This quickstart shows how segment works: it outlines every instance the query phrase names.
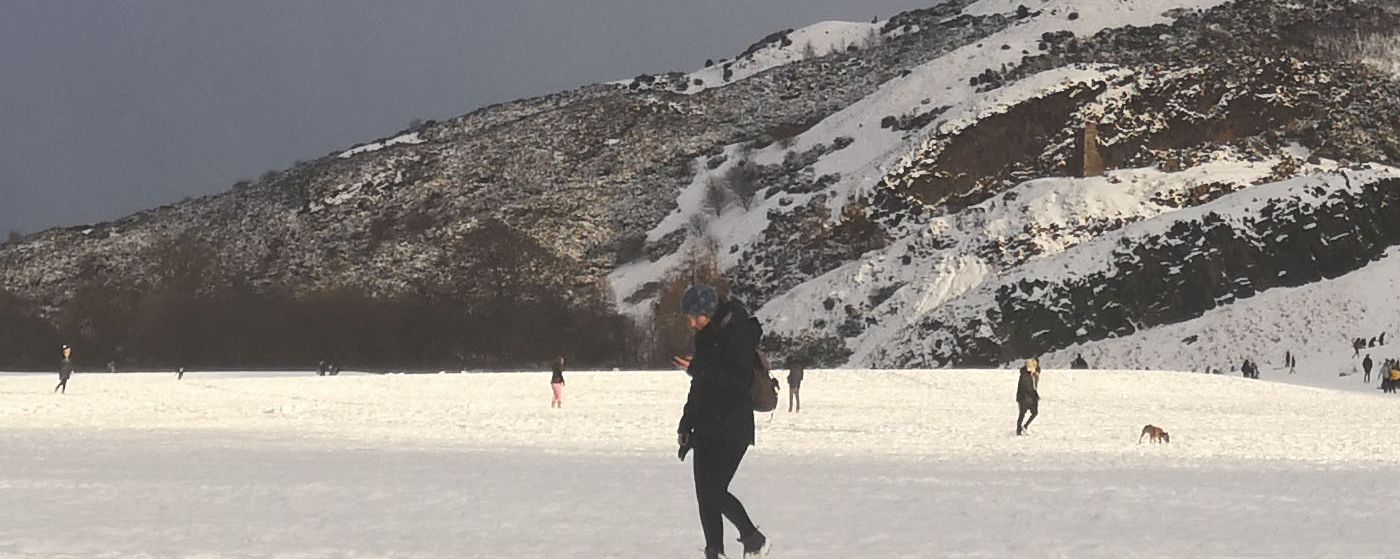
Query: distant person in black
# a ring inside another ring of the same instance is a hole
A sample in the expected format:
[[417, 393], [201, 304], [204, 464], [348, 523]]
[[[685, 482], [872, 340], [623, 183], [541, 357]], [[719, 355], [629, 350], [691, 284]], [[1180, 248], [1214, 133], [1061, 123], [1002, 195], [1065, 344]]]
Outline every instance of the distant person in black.
[[1368, 353], [1363, 360], [1362, 363], [1364, 374], [1363, 382], [1368, 383], [1370, 382], [1372, 368], [1374, 363], [1370, 355]]
[[59, 382], [53, 392], [66, 394], [66, 385], [74, 370], [71, 355], [71, 347], [67, 345], [62, 345], [62, 357], [59, 364]]
[[689, 451], [694, 450], [693, 466], [695, 489], [701, 525], [706, 544], [705, 558], [714, 559], [724, 555], [723, 519], [727, 518], [738, 530], [745, 557], [756, 556], [767, 547], [766, 536], [754, 525], [741, 502], [728, 489], [749, 446], [754, 443], [754, 413], [751, 393], [758, 343], [762, 333], [761, 326], [736, 300], [720, 301], [716, 289], [703, 283], [692, 286], [684, 293], [681, 306], [689, 327], [695, 331], [693, 358], [676, 357], [673, 361], [691, 376], [690, 388], [678, 428], [678, 455], [683, 461]]
[[789, 372], [787, 377], [787, 381], [789, 389], [789, 412], [794, 412], [794, 405], [796, 412], [800, 413], [800, 397], [799, 393], [801, 384], [805, 375], [804, 365], [799, 361], [795, 361], [789, 365]]
[[1080, 370], [1085, 370], [1090, 368], [1087, 362], [1083, 357], [1082, 354], [1078, 354], [1071, 364], [1071, 369]]
[[1259, 372], [1255, 364], [1246, 358], [1241, 365], [1241, 372], [1245, 378], [1258, 379], [1259, 377]]
[[325, 376], [327, 372], [327, 363], [324, 361], [318, 361], [317, 368], [317, 376]]
[[[1039, 397], [1038, 392], [1038, 380], [1040, 373], [1039, 362], [1037, 358], [1030, 358], [1020, 370], [1016, 398], [1019, 408], [1016, 433], [1019, 436], [1026, 434], [1030, 423], [1037, 417]], [[1030, 418], [1026, 419], [1026, 412], [1030, 412]]]
[[563, 376], [564, 364], [565, 361], [563, 356], [557, 356], [553, 362], [551, 384], [553, 398], [551, 402], [551, 408], [562, 408], [562, 398], [565, 381]]
[[185, 371], [184, 367], [179, 367], [177, 370], [177, 380], [182, 380], [185, 373]]
[[333, 363], [329, 366], [328, 373], [329, 376], [336, 376], [340, 372], [340, 368], [338, 364]]

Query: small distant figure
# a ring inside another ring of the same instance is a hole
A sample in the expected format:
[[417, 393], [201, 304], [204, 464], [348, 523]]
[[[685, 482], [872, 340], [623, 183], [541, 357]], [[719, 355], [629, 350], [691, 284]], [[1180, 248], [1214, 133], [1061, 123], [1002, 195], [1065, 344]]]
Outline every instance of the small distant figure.
[[340, 371], [339, 364], [333, 363], [329, 365], [327, 373], [328, 376], [337, 376]]
[[116, 373], [116, 366], [115, 361], [108, 361], [106, 365], [108, 373], [112, 374]]
[[1379, 340], [1381, 345], [1385, 345], [1385, 336], [1386, 334], [1387, 333], [1383, 332], [1379, 334]]
[[787, 376], [787, 381], [789, 388], [789, 412], [795, 412], [800, 413], [800, 387], [805, 375], [805, 368], [802, 362], [798, 360], [794, 360], [789, 366], [789, 372]]
[[1353, 345], [1354, 353], [1353, 357], [1360, 357], [1360, 350], [1364, 348], [1365, 344], [1363, 338], [1355, 338], [1353, 341]]
[[325, 376], [327, 372], [327, 363], [323, 360], [318, 361], [317, 368], [317, 376]]
[[1164, 430], [1158, 427], [1148, 424], [1142, 429], [1139, 441], [1141, 445], [1143, 437], [1148, 437], [1150, 443], [1170, 443], [1169, 434]]
[[[1026, 434], [1030, 424], [1038, 415], [1038, 383], [1040, 372], [1039, 362], [1037, 358], [1030, 358], [1020, 370], [1016, 398], [1019, 409], [1017, 424], [1016, 435], [1020, 436]], [[1028, 412], [1031, 414], [1028, 420], [1025, 416]]]
[[59, 365], [59, 381], [53, 392], [66, 394], [66, 385], [74, 370], [71, 356], [72, 350], [69, 345], [64, 344], [61, 348], [61, 359]]
[[1245, 378], [1258, 379], [1260, 371], [1255, 363], [1248, 359], [1245, 359], [1242, 364], [1240, 370]]
[[183, 367], [178, 367], [177, 370], [177, 380], [182, 380], [185, 373], [185, 368]]
[[1364, 374], [1363, 382], [1364, 382], [1369, 384], [1371, 377], [1371, 373], [1373, 365], [1373, 361], [1371, 355], [1367, 354], [1362, 362], [1362, 366]]
[[565, 383], [563, 375], [565, 361], [563, 356], [557, 356], [553, 362], [551, 384], [553, 398], [551, 402], [551, 408], [562, 408], [562, 400]]
[[1376, 337], [1372, 337], [1369, 341], [1369, 343], [1367, 347], [1372, 348], [1376, 347], [1377, 345], [1377, 339]]
[[1395, 393], [1399, 384], [1400, 386], [1400, 361], [1392, 360], [1392, 362], [1387, 379], [1385, 391], [1389, 393]]
[[1077, 354], [1076, 358], [1071, 362], [1070, 368], [1073, 370], [1086, 370], [1090, 368], [1088, 362], [1083, 358], [1082, 354]]

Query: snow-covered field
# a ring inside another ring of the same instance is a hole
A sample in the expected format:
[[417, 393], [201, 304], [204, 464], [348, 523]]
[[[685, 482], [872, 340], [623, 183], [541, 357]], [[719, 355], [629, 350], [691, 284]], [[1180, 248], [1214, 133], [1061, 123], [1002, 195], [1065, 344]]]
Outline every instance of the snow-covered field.
[[[570, 373], [564, 409], [549, 409], [548, 374], [346, 375], [335, 377], [195, 373], [178, 382], [171, 374], [76, 375], [67, 395], [52, 395], [53, 375], [0, 375], [0, 556], [95, 557], [699, 557], [701, 544], [688, 467], [676, 461], [672, 439], [687, 380], [680, 372]], [[1160, 372], [1047, 372], [1042, 381], [1043, 409], [1030, 438], [1013, 436], [1015, 373], [1003, 371], [808, 371], [803, 412], [760, 415], [758, 439], [739, 474], [734, 489], [775, 544], [773, 557], [1062, 556], [1387, 556], [1400, 546], [1392, 512], [1400, 491], [1400, 442], [1393, 430], [1400, 399], [1218, 376]], [[1171, 431], [1171, 445], [1137, 445], [1138, 430], [1149, 422]]]

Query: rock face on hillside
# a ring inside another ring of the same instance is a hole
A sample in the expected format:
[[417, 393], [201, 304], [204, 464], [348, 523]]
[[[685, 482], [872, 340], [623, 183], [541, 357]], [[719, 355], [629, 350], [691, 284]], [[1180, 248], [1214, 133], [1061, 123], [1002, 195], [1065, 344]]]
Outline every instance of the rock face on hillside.
[[[1400, 240], [1392, 166], [1400, 166], [1400, 82], [1361, 53], [1361, 37], [1395, 37], [1400, 10], [1385, 0], [1272, 2], [1268, 0], [1128, 0], [1083, 8], [1068, 0], [1018, 4], [1001, 0], [960, 0], [892, 17], [859, 43], [820, 52], [791, 40], [804, 32], [781, 31], [700, 73], [651, 76], [493, 106], [443, 122], [433, 122], [233, 186], [228, 192], [142, 212], [114, 222], [46, 231], [0, 246], [0, 312], [29, 324], [41, 316], [59, 337], [152, 363], [177, 359], [149, 342], [170, 334], [132, 334], [134, 325], [224, 320], [241, 296], [293, 306], [330, 297], [355, 310], [383, 304], [429, 309], [388, 319], [345, 310], [343, 323], [393, 323], [431, 341], [361, 352], [330, 342], [265, 358], [300, 359], [328, 351], [368, 360], [470, 365], [520, 361], [531, 353], [580, 352], [561, 340], [617, 312], [636, 322], [590, 343], [594, 363], [646, 360], [661, 337], [649, 318], [669, 283], [698, 252], [713, 255], [729, 288], [769, 323], [767, 346], [781, 354], [801, 352], [824, 364], [939, 366], [993, 363], [1182, 320], [1272, 287], [1300, 285], [1356, 270]], [[450, 325], [487, 322], [520, 344], [508, 357], [491, 358], [502, 342]], [[219, 345], [220, 333], [212, 329], [191, 345]], [[533, 337], [540, 323], [572, 327]], [[309, 310], [299, 330], [321, 329]], [[529, 318], [511, 317], [520, 306], [535, 309]], [[1084, 146], [1086, 125], [1097, 132], [1092, 146]]]

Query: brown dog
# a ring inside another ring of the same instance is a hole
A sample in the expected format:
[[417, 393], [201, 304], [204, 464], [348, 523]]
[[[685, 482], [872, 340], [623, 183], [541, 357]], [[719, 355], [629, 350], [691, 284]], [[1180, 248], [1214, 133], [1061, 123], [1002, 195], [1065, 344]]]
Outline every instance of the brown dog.
[[1170, 443], [1170, 438], [1167, 432], [1160, 428], [1149, 424], [1143, 427], [1139, 441], [1140, 445], [1144, 436], [1149, 437], [1149, 441], [1153, 443]]

